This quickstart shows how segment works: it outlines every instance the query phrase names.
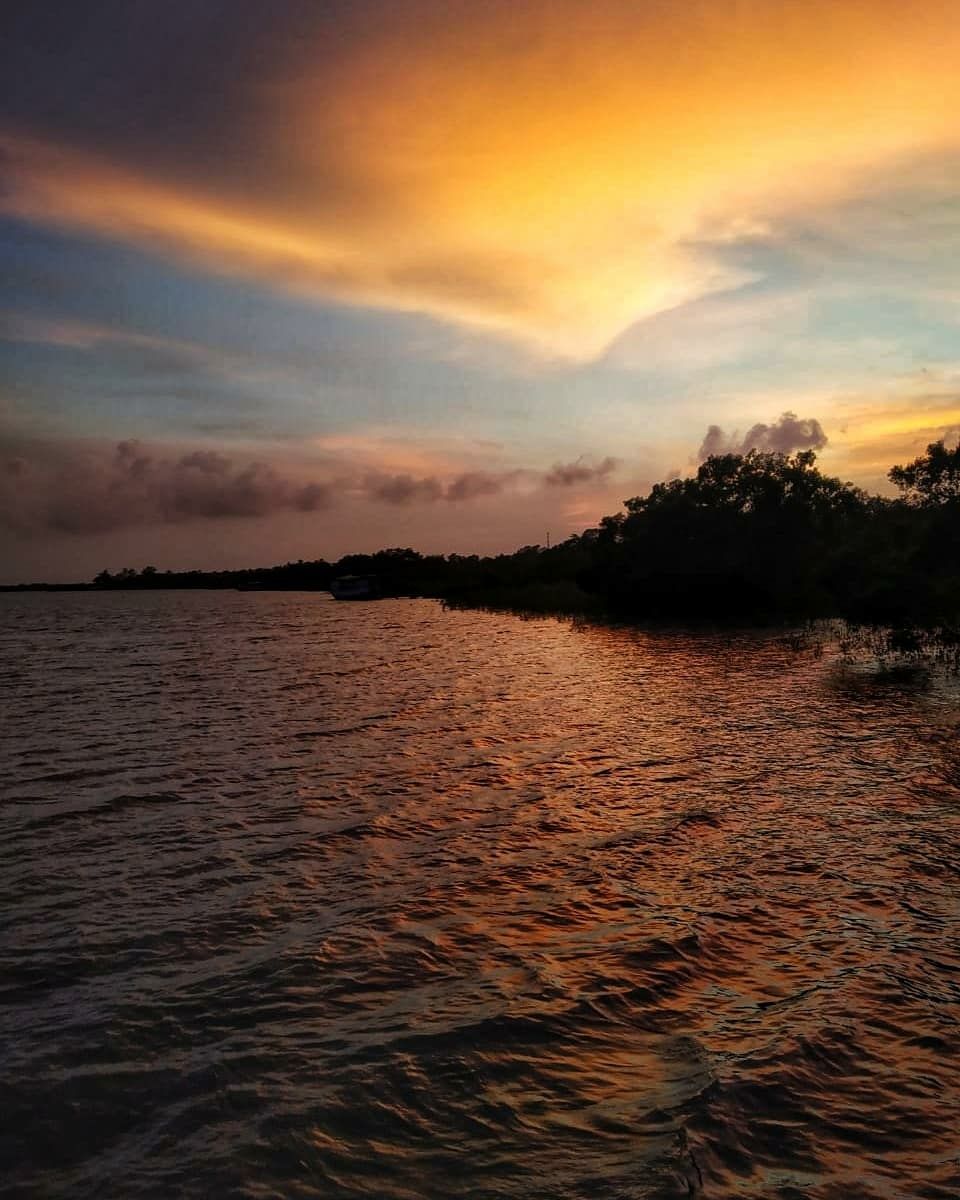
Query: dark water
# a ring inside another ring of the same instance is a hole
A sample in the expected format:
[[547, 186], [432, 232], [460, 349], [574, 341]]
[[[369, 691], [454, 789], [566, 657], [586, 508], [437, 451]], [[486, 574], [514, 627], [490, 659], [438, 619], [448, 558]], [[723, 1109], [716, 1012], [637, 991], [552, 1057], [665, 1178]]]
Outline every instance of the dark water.
[[444, 613], [430, 601], [338, 606], [323, 595], [159, 594], [0, 596], [0, 1083], [0, 1190], [5, 1197], [591, 1197], [956, 1198], [960, 1193], [960, 761], [956, 688], [909, 675], [882, 680], [776, 638], [647, 634], [475, 613]]

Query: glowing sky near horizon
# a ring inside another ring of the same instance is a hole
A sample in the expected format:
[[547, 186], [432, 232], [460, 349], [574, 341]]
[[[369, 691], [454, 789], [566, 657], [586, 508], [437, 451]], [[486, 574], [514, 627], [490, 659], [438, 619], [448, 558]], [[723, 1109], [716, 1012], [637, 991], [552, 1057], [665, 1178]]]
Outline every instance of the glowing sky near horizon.
[[[584, 527], [666, 472], [689, 470], [708, 424], [741, 431], [789, 410], [821, 422], [828, 437], [823, 466], [875, 488], [889, 465], [960, 425], [960, 14], [954, 1], [932, 0], [911, 10], [892, 0], [718, 0], [683, 5], [659, 0], [538, 0], [346, 2], [68, 3], [14, 3], [0, 111], [0, 234], [6, 267], [0, 295], [0, 459], [6, 463], [4, 542], [8, 576], [83, 574], [146, 552], [165, 566], [245, 563], [262, 555], [312, 557], [400, 542], [429, 549], [498, 550]], [[230, 485], [255, 461], [265, 491], [219, 507], [156, 501], [160, 485], [215, 466]], [[117, 442], [139, 439], [158, 481], [149, 503], [110, 473]], [[70, 528], [50, 514], [88, 503], [97, 517]], [[290, 500], [309, 479], [327, 499], [306, 511]], [[140, 521], [110, 519], [111, 487]]]

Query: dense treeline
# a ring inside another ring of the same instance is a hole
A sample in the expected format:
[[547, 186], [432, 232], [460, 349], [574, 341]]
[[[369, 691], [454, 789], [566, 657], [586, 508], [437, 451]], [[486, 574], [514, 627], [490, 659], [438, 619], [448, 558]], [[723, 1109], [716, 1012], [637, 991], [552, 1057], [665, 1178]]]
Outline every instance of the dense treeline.
[[960, 617], [960, 451], [937, 442], [911, 464], [889, 471], [901, 495], [883, 499], [820, 472], [812, 450], [791, 456], [758, 452], [710, 457], [693, 477], [656, 484], [648, 495], [627, 500], [622, 512], [551, 550], [523, 551], [506, 559], [482, 560], [488, 576], [482, 582], [464, 587], [459, 598], [538, 609], [596, 609], [626, 619], [761, 622], [838, 616], [857, 623], [952, 630]]
[[960, 451], [937, 442], [910, 465], [894, 467], [889, 475], [901, 493], [894, 500], [875, 496], [818, 470], [812, 450], [790, 456], [756, 451], [710, 457], [693, 477], [656, 484], [648, 495], [625, 501], [624, 511], [550, 549], [532, 545], [499, 557], [422, 555], [410, 549], [388, 549], [369, 555], [349, 555], [332, 564], [322, 560], [240, 571], [159, 572], [153, 567], [97, 575], [94, 588], [229, 588], [328, 589], [331, 579], [344, 574], [376, 574], [386, 595], [434, 596], [455, 603], [555, 612], [591, 612], [636, 620], [774, 621], [836, 616], [861, 623], [951, 629], [960, 617]]

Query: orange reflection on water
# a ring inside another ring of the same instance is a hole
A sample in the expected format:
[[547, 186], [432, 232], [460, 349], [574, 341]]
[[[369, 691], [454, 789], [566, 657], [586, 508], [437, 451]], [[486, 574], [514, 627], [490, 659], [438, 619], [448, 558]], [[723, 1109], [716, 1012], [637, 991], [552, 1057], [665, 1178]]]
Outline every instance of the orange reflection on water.
[[[168, 1074], [157, 1120], [192, 1119], [199, 1137], [174, 1155], [159, 1138], [155, 1168], [170, 1182], [210, 1174], [288, 1195], [474, 1196], [839, 1197], [956, 1194], [960, 1085], [952, 1043], [960, 1004], [956, 872], [960, 827], [956, 684], [917, 673], [881, 676], [776, 634], [652, 633], [441, 610], [427, 601], [343, 606], [307, 595], [240, 594], [112, 596], [113, 617], [68, 596], [48, 621], [31, 615], [32, 655], [20, 663], [24, 715], [2, 734], [16, 739], [12, 784], [34, 798], [4, 810], [3, 864], [25, 880], [55, 877], [68, 889], [24, 910], [34, 959], [10, 959], [15, 974], [48, 957], [60, 979], [82, 975], [93, 1018], [80, 1007], [65, 1027], [56, 998], [16, 1009], [34, 1038], [19, 1051], [25, 1088], [44, 1088], [35, 1053], [52, 1054], [79, 1097], [116, 1125], [159, 1068]], [[126, 1060], [107, 1101], [83, 1064], [108, 1056], [100, 1010], [109, 1003]], [[184, 1029], [217, 1056], [218, 1075], [182, 1072]], [[80, 705], [54, 690], [65, 661], [93, 683]], [[90, 1178], [107, 1178], [117, 1162], [85, 1147]], [[41, 769], [52, 735], [46, 713], [56, 711], [57, 772]], [[144, 657], [139, 633], [150, 624], [153, 658]], [[84, 912], [84, 945], [74, 939], [76, 912]], [[91, 726], [111, 735], [91, 751]]]

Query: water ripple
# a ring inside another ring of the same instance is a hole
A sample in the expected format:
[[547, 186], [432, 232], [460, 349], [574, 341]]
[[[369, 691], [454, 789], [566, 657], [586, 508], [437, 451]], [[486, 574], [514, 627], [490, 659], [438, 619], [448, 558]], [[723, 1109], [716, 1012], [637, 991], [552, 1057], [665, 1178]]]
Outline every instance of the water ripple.
[[145, 594], [0, 596], [0, 749], [0, 1056], [4, 1101], [0, 1140], [2, 1196], [499, 1198], [944, 1199], [960, 1194], [960, 751], [956, 689], [922, 671], [879, 676], [775, 635], [650, 633], [442, 610], [425, 600], [346, 606], [312, 594]]

